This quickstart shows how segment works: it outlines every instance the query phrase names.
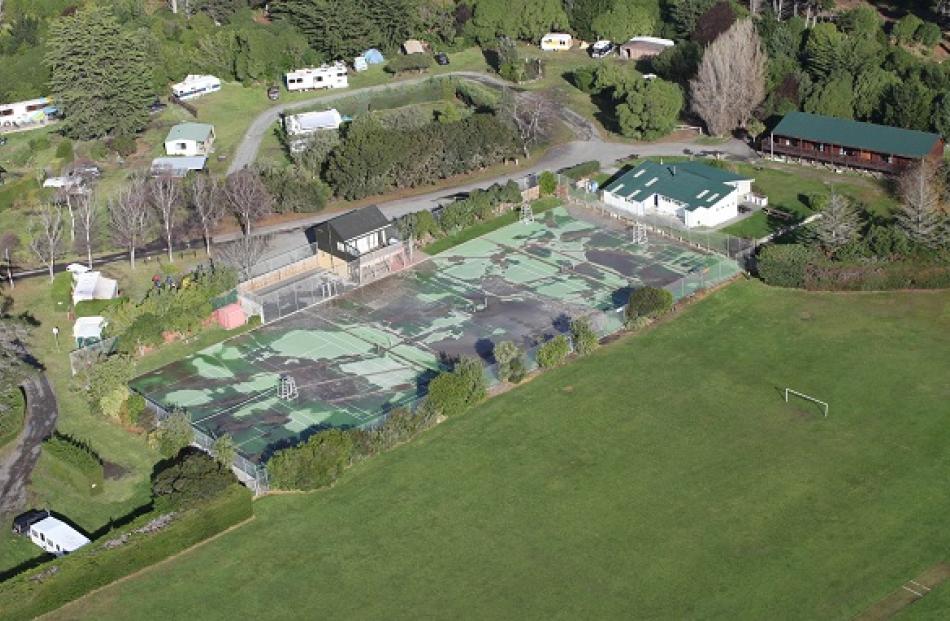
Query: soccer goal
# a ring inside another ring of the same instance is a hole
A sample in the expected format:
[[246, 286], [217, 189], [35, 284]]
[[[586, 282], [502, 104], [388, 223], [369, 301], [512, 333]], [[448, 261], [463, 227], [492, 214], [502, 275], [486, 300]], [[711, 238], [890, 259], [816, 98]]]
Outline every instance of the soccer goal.
[[828, 416], [829, 407], [828, 403], [811, 396], [786, 387], [785, 390], [785, 402], [788, 403], [790, 394], [815, 403], [822, 406], [825, 418]]

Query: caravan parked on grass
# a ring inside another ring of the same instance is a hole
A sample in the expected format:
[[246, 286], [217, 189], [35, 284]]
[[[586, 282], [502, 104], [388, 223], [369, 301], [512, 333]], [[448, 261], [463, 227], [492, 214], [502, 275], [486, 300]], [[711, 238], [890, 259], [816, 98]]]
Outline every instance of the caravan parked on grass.
[[186, 100], [195, 98], [221, 90], [221, 80], [213, 75], [188, 75], [183, 81], [172, 86], [172, 91], [175, 97], [181, 100]]
[[560, 33], [548, 33], [542, 37], [540, 45], [541, 49], [547, 51], [555, 51], [570, 50], [573, 45], [573, 39], [570, 34]]
[[285, 78], [288, 91], [298, 91], [331, 88], [348, 88], [347, 68], [343, 62], [338, 61], [330, 65], [326, 64], [315, 68], [305, 68], [286, 73]]

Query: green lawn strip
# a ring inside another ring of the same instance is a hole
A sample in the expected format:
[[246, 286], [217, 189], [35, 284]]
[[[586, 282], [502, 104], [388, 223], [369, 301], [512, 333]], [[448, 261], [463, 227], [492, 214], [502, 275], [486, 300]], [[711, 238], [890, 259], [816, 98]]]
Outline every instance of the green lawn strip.
[[[770, 289], [756, 282], [739, 282], [686, 309], [681, 316], [642, 334], [604, 347], [590, 357], [548, 373], [424, 434], [420, 439], [353, 468], [331, 489], [314, 494], [274, 496], [255, 503], [256, 520], [198, 549], [53, 614], [53, 618], [164, 619], [201, 611], [206, 616], [223, 618], [230, 609], [258, 618], [283, 610], [319, 610], [326, 618], [416, 618], [420, 616], [540, 619], [625, 618], [849, 619], [943, 557], [948, 547], [946, 478], [945, 369], [934, 362], [950, 347], [950, 296], [947, 292], [841, 295]], [[806, 402], [783, 403], [782, 390], [787, 385], [831, 402], [828, 419]]]
[[[423, 248], [424, 252], [429, 255], [438, 254], [465, 242], [518, 221], [520, 217], [520, 208], [513, 209], [493, 219], [477, 223], [454, 234], [444, 237], [429, 244]], [[532, 210], [534, 214], [538, 214], [563, 204], [561, 200], [553, 197], [546, 197], [532, 202]]]
[[[13, 515], [3, 516], [3, 528], [0, 528], [0, 573], [13, 570], [26, 563], [34, 561], [44, 556], [44, 552], [27, 538], [14, 535], [11, 529]], [[0, 582], [0, 590], [2, 590], [2, 582]]]
[[0, 404], [5, 410], [0, 409], [0, 449], [12, 442], [19, 434], [23, 426], [25, 407], [22, 391], [18, 387], [12, 386], [4, 386], [3, 391], [0, 395]]

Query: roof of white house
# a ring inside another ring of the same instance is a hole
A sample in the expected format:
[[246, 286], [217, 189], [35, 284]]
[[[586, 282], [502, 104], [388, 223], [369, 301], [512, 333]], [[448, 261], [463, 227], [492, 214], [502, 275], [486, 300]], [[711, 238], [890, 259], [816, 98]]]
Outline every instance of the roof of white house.
[[64, 188], [76, 186], [82, 184], [82, 179], [77, 177], [67, 176], [57, 176], [55, 177], [50, 177], [44, 180], [43, 187], [48, 188]]
[[65, 552], [71, 552], [89, 543], [89, 539], [64, 522], [54, 517], [48, 517], [35, 523], [30, 527], [32, 531], [43, 534], [46, 540], [58, 545]]
[[200, 123], [185, 122], [187, 123], [180, 123], [172, 127], [165, 140], [167, 142], [190, 140], [197, 142], [202, 142], [208, 139], [213, 133], [213, 125]]
[[604, 186], [603, 191], [631, 200], [642, 201], [655, 194], [683, 204], [688, 211], [710, 207], [736, 190], [734, 183], [751, 179], [696, 162], [682, 162], [665, 165], [649, 161], [645, 161], [638, 166], [628, 171], [617, 179]]
[[151, 172], [154, 174], [165, 173], [175, 176], [183, 176], [190, 171], [200, 171], [205, 169], [207, 160], [205, 156], [166, 156], [153, 159], [151, 166]]
[[73, 337], [77, 339], [101, 338], [102, 331], [106, 324], [106, 319], [101, 316], [93, 316], [89, 317], [78, 317], [73, 327]]
[[648, 36], [637, 36], [629, 39], [628, 43], [649, 43], [668, 47], [675, 46], [675, 41], [663, 38]]
[[286, 76], [293, 75], [319, 73], [323, 73], [332, 70], [346, 70], [346, 65], [341, 61], [336, 61], [329, 64], [323, 64], [318, 67], [308, 67], [297, 69], [287, 72]]
[[342, 117], [336, 109], [330, 109], [328, 110], [311, 112], [295, 115], [288, 117], [288, 121], [291, 126], [293, 131], [300, 132], [307, 132], [322, 129], [335, 129], [339, 127], [342, 122]]
[[420, 40], [410, 39], [405, 41], [403, 45], [403, 49], [406, 54], [425, 53], [425, 45]]
[[85, 265], [77, 263], [72, 263], [68, 265], [65, 270], [75, 275], [82, 274], [90, 271], [91, 268]]

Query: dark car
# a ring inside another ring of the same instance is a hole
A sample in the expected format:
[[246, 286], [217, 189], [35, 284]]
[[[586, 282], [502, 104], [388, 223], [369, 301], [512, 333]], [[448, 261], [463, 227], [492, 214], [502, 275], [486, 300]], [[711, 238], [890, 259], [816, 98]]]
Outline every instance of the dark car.
[[152, 103], [150, 104], [148, 109], [150, 114], [155, 114], [159, 113], [167, 107], [167, 104], [162, 103], [158, 98]]
[[275, 101], [279, 99], [280, 95], [280, 91], [279, 87], [275, 85], [271, 85], [267, 90], [267, 95], [269, 100]]
[[445, 52], [440, 52], [434, 55], [435, 60], [437, 64], [442, 66], [449, 65], [450, 61], [448, 56]]
[[592, 58], [603, 58], [611, 54], [615, 51], [616, 47], [610, 40], [601, 40], [596, 42], [589, 47], [589, 53]]

